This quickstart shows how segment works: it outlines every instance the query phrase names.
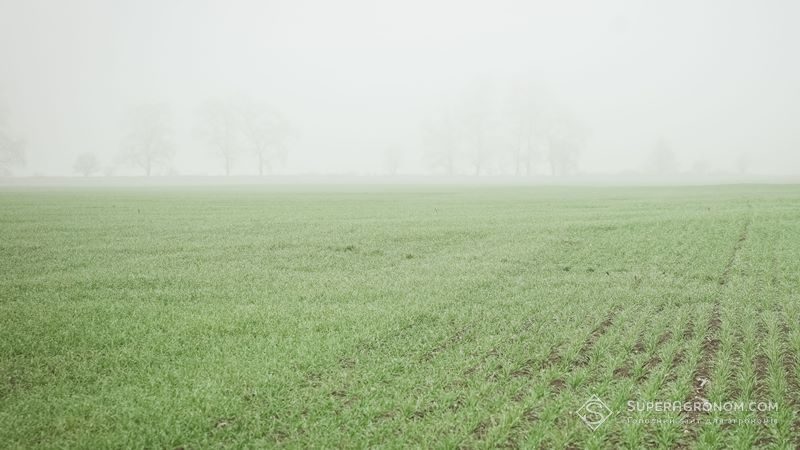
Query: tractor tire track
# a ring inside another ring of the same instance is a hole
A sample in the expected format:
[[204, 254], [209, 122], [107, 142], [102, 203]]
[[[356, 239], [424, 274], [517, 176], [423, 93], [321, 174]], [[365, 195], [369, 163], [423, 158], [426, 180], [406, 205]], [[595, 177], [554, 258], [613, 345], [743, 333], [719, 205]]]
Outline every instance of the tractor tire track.
[[797, 373], [798, 356], [793, 353], [791, 347], [791, 330], [785, 318], [781, 319], [780, 333], [781, 341], [784, 347], [783, 349], [781, 362], [784, 370], [787, 382], [789, 407], [794, 411], [793, 422], [791, 426], [791, 432], [795, 439], [794, 445], [800, 449], [800, 378]]
[[[710, 382], [710, 375], [720, 346], [720, 342], [718, 338], [721, 327], [720, 305], [718, 302], [714, 304], [708, 323], [707, 330], [703, 338], [702, 349], [700, 358], [692, 375], [692, 390], [684, 402], [693, 403], [703, 403], [707, 402], [708, 383]], [[694, 442], [698, 435], [698, 423], [704, 413], [693, 408], [687, 414], [687, 424], [690, 426], [684, 430], [686, 442]]]
[[601, 322], [585, 340], [583, 345], [579, 351], [575, 365], [582, 367], [586, 366], [589, 361], [591, 352], [599, 340], [608, 330], [613, 324], [614, 320], [620, 311], [617, 309], [611, 309], [607, 315], [603, 322]]
[[742, 229], [735, 243], [729, 258], [718, 280], [720, 286], [724, 286], [728, 284], [730, 279], [730, 273], [734, 266], [735, 261], [741, 249], [748, 238], [752, 221], [752, 217], [748, 215], [743, 224]]
[[[717, 353], [721, 345], [719, 338], [721, 326], [720, 298], [723, 292], [719, 290], [717, 300], [715, 300], [703, 341], [701, 355], [692, 376], [692, 390], [685, 402], [696, 403], [703, 403], [707, 402], [708, 383], [711, 382], [710, 375], [713, 368]], [[723, 268], [718, 280], [719, 285], [721, 289], [728, 286], [731, 272], [738, 256], [748, 238], [752, 221], [752, 217], [749, 213], [743, 223], [741, 230], [733, 247], [728, 260]], [[697, 440], [699, 429], [698, 422], [704, 413], [693, 409], [687, 413], [689, 427], [685, 430], [684, 443], [691, 443]], [[752, 206], [748, 202], [748, 210]]]
[[423, 362], [428, 362], [435, 358], [436, 356], [463, 341], [472, 327], [471, 325], [466, 325], [459, 329], [453, 334], [448, 337], [432, 349], [425, 353], [421, 358]]

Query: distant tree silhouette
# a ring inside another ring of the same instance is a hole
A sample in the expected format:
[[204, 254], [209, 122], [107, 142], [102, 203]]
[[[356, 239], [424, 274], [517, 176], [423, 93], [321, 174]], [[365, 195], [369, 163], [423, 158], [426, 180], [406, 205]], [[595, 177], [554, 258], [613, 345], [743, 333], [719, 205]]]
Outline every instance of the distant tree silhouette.
[[239, 155], [243, 144], [240, 129], [241, 117], [234, 105], [230, 102], [217, 99], [212, 99], [202, 105], [199, 111], [197, 130], [200, 137], [216, 156], [220, 158], [224, 165], [225, 175], [229, 177], [234, 162]]
[[257, 158], [259, 175], [263, 175], [265, 171], [269, 172], [276, 161], [285, 161], [287, 153], [286, 142], [290, 135], [290, 127], [286, 118], [278, 111], [263, 103], [258, 103], [251, 100], [244, 100], [238, 104], [236, 110], [239, 116], [238, 125], [243, 144], [248, 147]]
[[451, 175], [455, 174], [461, 136], [450, 111], [445, 110], [435, 119], [424, 122], [422, 126], [422, 135], [423, 141], [427, 149], [427, 154], [433, 168], [443, 170], [447, 175]]
[[88, 152], [82, 154], [78, 156], [73, 167], [74, 171], [84, 176], [84, 177], [88, 177], [100, 170], [99, 163], [94, 153]]
[[154, 168], [168, 166], [175, 152], [173, 143], [172, 118], [169, 108], [162, 104], [147, 104], [134, 107], [128, 112], [126, 125], [127, 129], [123, 142], [120, 159], [123, 163], [143, 169], [146, 176], [150, 176]]
[[402, 162], [402, 154], [400, 150], [395, 146], [389, 146], [384, 153], [384, 167], [386, 171], [389, 175], [396, 175], [399, 169]]
[[736, 168], [739, 175], [745, 175], [748, 171], [750, 167], [751, 162], [750, 158], [748, 154], [742, 151], [739, 155], [736, 161]]
[[489, 144], [491, 123], [488, 86], [481, 84], [468, 91], [463, 105], [460, 105], [460, 124], [465, 146], [470, 156], [472, 167], [476, 176], [480, 175], [486, 169], [490, 159]]
[[13, 134], [7, 119], [7, 114], [4, 109], [0, 109], [0, 175], [7, 175], [11, 173], [11, 168], [25, 165], [26, 160], [25, 153], [25, 144], [23, 140]]
[[578, 170], [578, 158], [587, 136], [588, 132], [578, 121], [565, 113], [546, 118], [548, 124], [543, 131], [548, 150], [547, 157], [550, 164], [552, 175], [568, 175]]
[[650, 161], [651, 169], [656, 173], [662, 175], [674, 174], [678, 171], [678, 166], [676, 156], [669, 143], [665, 138], [660, 137], [656, 143], [650, 157]]

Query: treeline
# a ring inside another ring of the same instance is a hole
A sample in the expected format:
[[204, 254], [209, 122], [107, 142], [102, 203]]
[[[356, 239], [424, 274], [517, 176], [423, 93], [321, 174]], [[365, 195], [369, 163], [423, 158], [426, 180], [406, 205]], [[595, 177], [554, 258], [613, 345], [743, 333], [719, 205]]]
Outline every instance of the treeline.
[[422, 126], [422, 141], [426, 150], [427, 161], [432, 169], [449, 175], [460, 174], [484, 175], [491, 174], [533, 175], [544, 167], [551, 175], [567, 175], [578, 171], [578, 158], [586, 143], [589, 133], [587, 128], [566, 108], [542, 90], [526, 84], [517, 84], [504, 89], [497, 89], [487, 83], [472, 86], [450, 99], [443, 102], [438, 112], [424, 122]]
[[[212, 99], [203, 104], [197, 111], [194, 134], [223, 165], [226, 175], [230, 175], [234, 163], [238, 158], [247, 157], [257, 166], [260, 175], [270, 171], [275, 163], [285, 161], [287, 150], [286, 142], [291, 132], [289, 123], [282, 113], [266, 103], [247, 99], [226, 100]], [[126, 166], [140, 169], [146, 176], [150, 176], [155, 170], [170, 171], [175, 151], [173, 116], [169, 108], [163, 104], [139, 105], [130, 110], [125, 120], [125, 132], [117, 162]], [[100, 164], [94, 153], [86, 153], [78, 156], [74, 166], [74, 171], [87, 177], [100, 171]]]
[[[442, 99], [421, 122], [415, 142], [423, 151], [423, 165], [432, 173], [450, 175], [505, 175], [528, 176], [548, 174], [555, 177], [579, 172], [579, 160], [590, 136], [588, 128], [560, 102], [546, 91], [526, 82], [499, 86], [476, 83]], [[195, 110], [192, 119], [192, 134], [219, 163], [226, 175], [231, 175], [235, 162], [243, 159], [261, 175], [268, 174], [278, 165], [286, 162], [293, 127], [280, 110], [265, 102], [246, 97], [208, 100]], [[142, 175], [176, 174], [173, 160], [176, 153], [174, 116], [166, 104], [146, 104], [131, 108], [124, 117], [120, 147], [113, 160], [103, 165], [93, 151], [78, 155], [72, 168], [75, 174], [90, 176], [100, 173], [111, 176], [117, 167], [133, 168]], [[0, 175], [7, 175], [26, 162], [25, 141], [9, 127], [6, 112], [0, 109]], [[657, 137], [643, 165], [644, 172], [667, 175], [680, 173], [678, 161], [668, 141]], [[399, 173], [402, 163], [402, 151], [390, 145], [384, 152], [384, 174]], [[696, 160], [689, 173], [702, 174], [710, 172], [710, 164]], [[737, 172], [744, 175], [751, 161], [743, 153], [736, 162]]]

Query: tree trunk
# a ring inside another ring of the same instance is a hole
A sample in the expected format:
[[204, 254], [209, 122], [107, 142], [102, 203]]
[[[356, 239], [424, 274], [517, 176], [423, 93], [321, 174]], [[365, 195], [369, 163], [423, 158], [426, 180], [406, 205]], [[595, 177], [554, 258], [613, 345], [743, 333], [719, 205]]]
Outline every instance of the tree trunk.
[[260, 152], [258, 156], [259, 162], [259, 167], [258, 165], [259, 172], [259, 176], [263, 176], [263, 170], [264, 160], [262, 152], [261, 154]]
[[531, 174], [531, 160], [533, 156], [533, 150], [531, 144], [531, 140], [530, 136], [527, 137], [527, 141], [526, 164], [526, 176], [530, 176]]

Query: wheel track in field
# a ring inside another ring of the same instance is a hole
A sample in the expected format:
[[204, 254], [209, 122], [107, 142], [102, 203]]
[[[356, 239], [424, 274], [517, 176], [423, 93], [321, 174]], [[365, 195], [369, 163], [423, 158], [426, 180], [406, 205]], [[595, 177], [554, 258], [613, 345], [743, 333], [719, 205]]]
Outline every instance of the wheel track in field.
[[[759, 346], [754, 362], [755, 376], [754, 400], [759, 402], [768, 401], [770, 392], [769, 385], [769, 366], [770, 360], [763, 346]], [[756, 328], [755, 341], [759, 343], [767, 341], [767, 326], [765, 317], [761, 314]], [[760, 448], [770, 446], [774, 444], [774, 436], [767, 434], [765, 430], [760, 429], [758, 437], [754, 445]]]
[[[714, 303], [703, 340], [701, 354], [692, 376], [692, 389], [686, 401], [692, 403], [698, 402], [703, 403], [707, 401], [708, 386], [711, 381], [710, 377], [716, 358], [717, 353], [721, 344], [719, 338], [722, 323], [720, 310], [722, 291], [720, 290]], [[734, 244], [730, 255], [718, 279], [719, 289], [724, 289], [729, 285], [730, 275], [739, 254], [748, 238], [752, 221], [752, 214], [748, 213], [744, 220], [739, 234]], [[687, 413], [688, 426], [684, 431], [684, 439], [680, 446], [685, 447], [697, 440], [700, 427], [698, 422], [706, 413], [694, 410]], [[748, 211], [752, 206], [748, 202]]]
[[[502, 446], [508, 448], [517, 448], [516, 440], [520, 438], [519, 431], [539, 420], [538, 415], [530, 408], [526, 408], [521, 414], [519, 423], [515, 424], [511, 431], [511, 435]], [[468, 377], [473, 376], [484, 367], [489, 358], [502, 355], [503, 351], [497, 348], [501, 346], [495, 346], [483, 355], [477, 363], [465, 370], [463, 376]], [[525, 320], [516, 332], [502, 341], [503, 347], [516, 342], [526, 335], [535, 322], [532, 318]], [[472, 431], [473, 438], [483, 442], [493, 425], [491, 416], [480, 421]], [[534, 375], [533, 368], [536, 364], [534, 359], [528, 359], [517, 369], [510, 373], [510, 377], [515, 378], [521, 377], [530, 378]], [[546, 359], [539, 364], [540, 370], [544, 369], [546, 365], [552, 362], [554, 350], [564, 345], [562, 341], [558, 346], [554, 347]], [[517, 404], [526, 399], [527, 391], [524, 387], [512, 399], [512, 403]], [[496, 372], [492, 371], [487, 378], [491, 381], [497, 381]]]
[[[680, 364], [684, 362], [686, 355], [685, 346], [681, 346], [672, 358], [665, 382], [674, 382], [677, 378], [676, 370]], [[681, 334], [682, 340], [687, 341], [693, 339], [695, 331], [695, 325], [693, 320], [689, 318]]]
[[[532, 316], [524, 320], [516, 327], [514, 331], [480, 356], [478, 361], [464, 370], [460, 379], [455, 380], [449, 384], [449, 388], [461, 388], [466, 384], [468, 379], [484, 372], [490, 359], [504, 355], [508, 347], [529, 334], [536, 321]], [[507, 375], [508, 378], [533, 378], [535, 374], [555, 365], [563, 361], [558, 350], [563, 348], [566, 341], [561, 341], [558, 345], [554, 346], [548, 355], [542, 359], [528, 359], [520, 366]], [[581, 352], [587, 352], [606, 331], [613, 321], [614, 316], [619, 312], [619, 308], [612, 308], [601, 323], [594, 328], [581, 347]], [[482, 441], [494, 424], [491, 417], [487, 417], [476, 425], [472, 432], [472, 437]], [[538, 416], [531, 408], [523, 410], [520, 422], [514, 429], [526, 428], [528, 424], [538, 421]], [[433, 356], [445, 350], [463, 330], [459, 331], [426, 354]], [[511, 398], [511, 404], [519, 404], [527, 398], [530, 386], [526, 385]], [[498, 365], [495, 370], [491, 370], [486, 376], [487, 381], [495, 382], [500, 381], [502, 365]], [[463, 405], [463, 400], [460, 396], [447, 408], [453, 411], [458, 411]], [[416, 412], [411, 416], [418, 417], [423, 417], [432, 411], [428, 408]], [[555, 380], [550, 386], [559, 390], [564, 387], [562, 380]], [[513, 446], [510, 440], [507, 444]]]
[[[600, 338], [605, 335], [614, 322], [614, 320], [621, 310], [619, 307], [612, 307], [606, 315], [604, 320], [598, 325], [593, 330], [590, 334], [584, 341], [576, 356], [571, 362], [571, 369], [564, 373], [565, 376], [574, 372], [576, 367], [581, 368], [586, 367], [591, 359], [590, 355]], [[564, 356], [554, 355], [551, 350], [551, 354], [546, 361], [543, 361], [540, 370], [546, 369], [560, 363]], [[567, 386], [563, 378], [557, 378], [550, 383], [550, 388], [557, 393]]]
[[[503, 348], [519, 340], [528, 333], [536, 322], [535, 317], [529, 317], [518, 324], [510, 334], [480, 356], [477, 362], [463, 370], [462, 376], [448, 383], [446, 389], [462, 389], [467, 383], [468, 379], [478, 374], [486, 365], [490, 358], [501, 356], [506, 352]], [[424, 354], [422, 360], [426, 362], [432, 360], [435, 356], [462, 341], [464, 336], [473, 325], [469, 325], [461, 329], [443, 341], [432, 350]], [[437, 407], [429, 406], [412, 412], [412, 418], [422, 418], [437, 409]], [[447, 407], [451, 411], [458, 411], [463, 405], [463, 400], [460, 395]], [[479, 424], [472, 434], [483, 434], [487, 429], [488, 425]], [[493, 370], [486, 378], [490, 381], [496, 381], [497, 375]], [[503, 368], [498, 366], [497, 371]]]
[[498, 348], [513, 344], [518, 341], [527, 334], [536, 321], [532, 318], [528, 318], [523, 321], [515, 331], [489, 350], [483, 353], [479, 359], [478, 362], [469, 367], [464, 371], [463, 375], [467, 377], [474, 374], [484, 367], [489, 358], [498, 356], [504, 354], [503, 350], [499, 350]]
[[[358, 369], [359, 364], [356, 355], [361, 351], [375, 351], [387, 346], [390, 339], [410, 332], [420, 324], [417, 320], [411, 320], [400, 325], [391, 331], [384, 334], [384, 338], [357, 345], [351, 351], [343, 352], [339, 355], [337, 364], [338, 370], [324, 376], [317, 372], [306, 372], [305, 377], [307, 386], [317, 386], [322, 384], [324, 379], [331, 380], [345, 372], [352, 372]], [[422, 355], [420, 359], [425, 362], [432, 360], [436, 355], [446, 350], [457, 343], [463, 340], [475, 324], [468, 324], [458, 329], [453, 335], [442, 341], [435, 347]], [[342, 407], [349, 407], [360, 399], [350, 393], [353, 387], [352, 382], [347, 382], [327, 394]], [[376, 417], [383, 420], [394, 417], [395, 413], [391, 411], [387, 411]], [[415, 411], [413, 417], [422, 418], [428, 411]]]
[[[464, 378], [473, 376], [485, 367], [486, 362], [491, 358], [504, 354], [504, 350], [498, 350], [498, 347], [505, 347], [516, 342], [526, 335], [535, 322], [532, 318], [527, 318], [521, 325], [518, 330], [501, 342], [502, 345], [495, 346], [483, 354], [477, 363], [466, 369], [463, 374]], [[480, 421], [472, 431], [472, 437], [483, 442], [493, 425], [491, 416]], [[521, 421], [525, 423], [532, 423], [538, 420], [538, 417], [532, 409], [526, 409], [521, 416]], [[529, 377], [534, 374], [528, 370], [518, 369], [511, 373], [511, 377], [518, 377], [522, 376]], [[497, 381], [495, 370], [486, 377], [491, 381]], [[518, 393], [514, 398], [515, 403], [521, 401], [525, 398]], [[524, 365], [532, 364], [533, 359], [528, 359]], [[451, 405], [451, 410], [457, 409], [458, 405]]]
[[[616, 317], [621, 311], [621, 307], [612, 307], [600, 324], [596, 326], [585, 340], [578, 353], [577, 359], [571, 367], [584, 367], [589, 359], [588, 355], [602, 336], [606, 334], [608, 330], [613, 324]], [[502, 447], [507, 448], [519, 448], [519, 440], [526, 435], [525, 431], [534, 423], [539, 421], [539, 417], [531, 408], [527, 408], [522, 414], [519, 424], [513, 427]], [[564, 357], [559, 354], [563, 343], [551, 350], [547, 358], [539, 362], [538, 367], [540, 372], [559, 364], [563, 361]], [[552, 381], [549, 386], [557, 395], [566, 385], [563, 379], [559, 378]], [[536, 363], [530, 360], [522, 367], [513, 373], [519, 373], [532, 374]], [[512, 402], [518, 404], [524, 401], [530, 392], [524, 388], [513, 397]], [[575, 364], [579, 361], [585, 361], [584, 364]], [[575, 370], [571, 370], [566, 373], [571, 373]]]
[[[763, 346], [759, 346], [754, 362], [755, 376], [755, 388], [754, 393], [757, 401], [764, 401], [769, 395], [768, 381], [769, 373], [768, 375], [769, 359]], [[756, 328], [755, 341], [758, 343], [766, 341], [767, 335], [767, 327], [765, 319], [762, 315], [758, 321], [758, 325]]]
[[[799, 357], [793, 352], [790, 321], [786, 321], [788, 314], [785, 303], [777, 310], [780, 315], [779, 326], [779, 339], [783, 347], [782, 351], [781, 364], [786, 377], [788, 396], [788, 406], [793, 412], [793, 422], [790, 426], [790, 431], [794, 438], [793, 445], [800, 450], [800, 375], [797, 369], [800, 362]], [[778, 268], [778, 258], [773, 249], [771, 261], [769, 286], [772, 292], [772, 296], [776, 299], [780, 297], [783, 282], [782, 277], [777, 274]]]
[[794, 445], [800, 449], [800, 380], [795, 369], [798, 363], [798, 359], [797, 355], [793, 354], [791, 347], [791, 331], [790, 327], [786, 321], [784, 311], [784, 316], [781, 320], [780, 333], [781, 341], [784, 346], [781, 362], [786, 376], [787, 382], [789, 407], [794, 411], [793, 422], [791, 426], [791, 431], [795, 439]]
[[733, 268], [736, 259], [741, 249], [748, 238], [750, 229], [752, 222], [752, 216], [748, 215], [745, 219], [740, 233], [736, 242], [735, 243], [728, 260], [723, 269], [718, 281], [721, 286], [725, 286], [728, 284], [730, 277], [730, 273]]
[[[700, 358], [692, 375], [692, 388], [690, 393], [684, 402], [695, 403], [703, 403], [707, 401], [708, 384], [710, 383], [710, 376], [720, 344], [718, 337], [721, 327], [720, 302], [715, 302], [712, 309], [705, 334], [703, 338]], [[702, 411], [693, 411], [686, 412], [688, 424], [688, 428], [684, 430], [685, 444], [696, 441], [699, 429], [699, 421], [704, 414]]]
[[[562, 341], [559, 345], [553, 347], [547, 356], [541, 360], [529, 359], [509, 374], [510, 378], [523, 378], [532, 379], [536, 374], [540, 374], [547, 369], [561, 363], [563, 359], [560, 352], [566, 342]], [[522, 411], [518, 422], [514, 424], [505, 442], [499, 445], [505, 448], [518, 448], [520, 439], [525, 436], [525, 431], [534, 423], [538, 421], [539, 417], [532, 408], [527, 408]], [[620, 308], [614, 307], [609, 310], [602, 322], [593, 328], [589, 335], [584, 341], [578, 353], [577, 360], [588, 358], [588, 353], [611, 326], [616, 315], [620, 312]], [[480, 421], [472, 431], [472, 437], [479, 441], [484, 441], [494, 424], [492, 415]], [[467, 369], [463, 374], [468, 377], [473, 376], [480, 371], [490, 357], [503, 354], [495, 347], [483, 355], [479, 362]], [[530, 393], [530, 385], [528, 383], [509, 400], [512, 405], [523, 403]], [[512, 343], [520, 339], [533, 324], [525, 320], [517, 333], [503, 342]], [[550, 389], [557, 393], [567, 386], [562, 379], [556, 379], [549, 384]], [[488, 377], [490, 381], [497, 381], [496, 372], [491, 372]], [[451, 411], [457, 405], [451, 405]]]
[[[743, 360], [741, 345], [734, 345], [731, 350], [731, 370], [727, 381], [729, 388], [728, 393], [731, 400], [737, 399], [741, 394], [741, 390], [738, 384], [738, 376], [742, 370]], [[740, 331], [736, 331], [734, 334], [735, 342], [744, 342], [744, 334]]]
[[573, 363], [580, 367], [584, 367], [588, 364], [590, 357], [590, 352], [592, 351], [599, 340], [608, 330], [613, 325], [615, 317], [620, 313], [620, 308], [612, 308], [606, 316], [605, 320], [598, 325], [586, 339], [578, 354], [577, 360]]
[[459, 343], [462, 342], [474, 325], [469, 324], [463, 326], [432, 349], [425, 353], [420, 359], [424, 362], [429, 362], [439, 354], [445, 351]]
[[[658, 336], [654, 349], [651, 352], [649, 360], [644, 365], [645, 370], [637, 378], [637, 385], [647, 380], [651, 372], [662, 362], [660, 358], [657, 354], [661, 347], [672, 339], [673, 335], [671, 330], [666, 330]], [[613, 372], [613, 376], [618, 379], [629, 379], [632, 375], [633, 360], [635, 356], [646, 352], [646, 348], [644, 342], [644, 334], [640, 333], [635, 345], [631, 348], [628, 356], [621, 366], [617, 367]]]

